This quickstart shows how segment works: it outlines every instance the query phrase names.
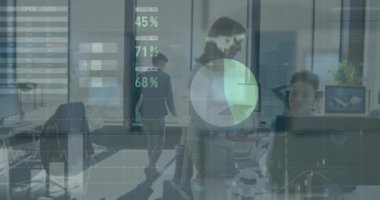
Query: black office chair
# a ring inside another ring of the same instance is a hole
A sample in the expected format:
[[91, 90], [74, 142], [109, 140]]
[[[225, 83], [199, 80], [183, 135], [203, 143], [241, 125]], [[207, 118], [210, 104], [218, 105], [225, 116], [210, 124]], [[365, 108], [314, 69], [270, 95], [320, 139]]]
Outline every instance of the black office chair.
[[[89, 129], [85, 113], [83, 102], [74, 102], [76, 103], [71, 103], [60, 105], [54, 114], [44, 125], [40, 138], [40, 153], [42, 165], [46, 173], [46, 195], [49, 196], [50, 184], [51, 183], [65, 190], [65, 196], [68, 197], [68, 176], [69, 176], [83, 172], [85, 165], [89, 165], [91, 156], [94, 152], [89, 135]], [[73, 149], [73, 144], [70, 144], [69, 141], [81, 141], [76, 139], [74, 140], [71, 138], [80, 138], [83, 143], [75, 145], [74, 149], [82, 149], [83, 154], [79, 153], [75, 154], [76, 158], [69, 158], [69, 151]], [[69, 172], [69, 160], [82, 161], [83, 164], [79, 170]], [[53, 162], [63, 163], [63, 174], [52, 174], [55, 173], [59, 173], [51, 169], [51, 163]], [[64, 187], [57, 182], [51, 180], [50, 175], [55, 176], [63, 176], [64, 180]]]

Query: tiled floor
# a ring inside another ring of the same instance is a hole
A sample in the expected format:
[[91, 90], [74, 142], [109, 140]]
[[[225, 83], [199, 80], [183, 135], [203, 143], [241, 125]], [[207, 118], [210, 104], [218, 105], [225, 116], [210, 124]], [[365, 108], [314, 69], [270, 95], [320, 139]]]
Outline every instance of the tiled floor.
[[[99, 199], [103, 198], [108, 199], [116, 199], [131, 190], [145, 179], [144, 171], [143, 170], [147, 163], [147, 159], [146, 150], [121, 150], [105, 160], [90, 169], [90, 174], [88, 180], [88, 184], [86, 192], [86, 199]], [[160, 179], [153, 184], [153, 194], [151, 195], [151, 199], [155, 199], [162, 196], [162, 180], [171, 179], [174, 168], [166, 171]], [[164, 150], [162, 155], [158, 163], [158, 167], [162, 167], [174, 157], [174, 150]], [[107, 190], [102, 189], [107, 187]]]
[[[143, 170], [147, 163], [147, 159], [146, 150], [125, 150], [125, 149], [114, 153], [113, 155], [98, 163], [85, 171], [84, 174], [77, 175], [76, 177], [70, 177], [69, 182], [70, 194], [72, 198], [92, 200], [100, 200], [104, 199], [109, 200], [113, 200], [117, 199], [134, 188], [145, 179], [144, 171]], [[174, 165], [171, 165], [152, 186], [153, 192], [149, 199], [156, 199], [162, 197], [163, 181], [171, 179], [173, 177]], [[33, 189], [32, 194], [36, 196], [44, 195], [45, 188], [41, 187], [43, 184], [45, 175], [43, 171], [35, 176], [34, 181], [35, 179], [37, 183], [32, 186], [38, 190]], [[160, 168], [167, 164], [174, 156], [174, 150], [164, 150], [158, 164]], [[51, 195], [55, 197], [63, 195], [63, 191], [56, 187], [51, 185]], [[40, 197], [37, 199], [50, 199], [46, 197]], [[62, 178], [59, 182], [63, 184]], [[84, 182], [78, 181], [82, 179], [83, 178]], [[83, 187], [81, 186], [83, 182]]]
[[[111, 155], [85, 171], [85, 172], [74, 177], [70, 177], [69, 187], [72, 198], [91, 200], [115, 200], [124, 195], [133, 189], [144, 180], [144, 174], [143, 169], [147, 163], [147, 159], [146, 150], [126, 149], [123, 149], [116, 151]], [[377, 200], [380, 195], [380, 186], [358, 186], [353, 193], [344, 195], [346, 200]], [[163, 181], [171, 179], [173, 177], [174, 169], [174, 165], [172, 163], [157, 181], [152, 185], [153, 192], [149, 199], [153, 200], [162, 197], [163, 185]], [[59, 198], [53, 198], [43, 197], [45, 190], [43, 186], [45, 174], [43, 170], [33, 172], [35, 173], [32, 194], [40, 200], [49, 199], [61, 199]], [[162, 155], [158, 163], [158, 167], [162, 167], [166, 164], [173, 158], [175, 153], [174, 150], [164, 150]], [[51, 196], [58, 197], [63, 195], [63, 191], [57, 187], [51, 186]], [[54, 179], [59, 181], [63, 184], [62, 179]], [[281, 196], [276, 198], [281, 199], [285, 199]], [[83, 182], [79, 180], [84, 180]], [[26, 198], [18, 198], [22, 199]]]

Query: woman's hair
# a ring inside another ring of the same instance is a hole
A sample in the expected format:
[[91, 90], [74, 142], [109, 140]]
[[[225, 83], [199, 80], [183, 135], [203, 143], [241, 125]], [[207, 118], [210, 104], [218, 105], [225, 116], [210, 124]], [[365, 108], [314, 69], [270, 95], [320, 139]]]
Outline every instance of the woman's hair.
[[230, 18], [226, 17], [222, 17], [218, 19], [217, 19], [211, 27], [208, 33], [208, 37], [228, 36], [232, 36], [236, 34], [244, 34], [246, 31], [246, 29], [238, 22]]
[[311, 85], [315, 91], [317, 91], [319, 87], [319, 79], [317, 75], [309, 71], [304, 70], [304, 71], [297, 72], [292, 75], [290, 83], [292, 84], [290, 85], [296, 84], [294, 83], [301, 82], [306, 83]]
[[[246, 30], [240, 23], [230, 18], [226, 17], [221, 17], [214, 22], [210, 29], [208, 33], [208, 38], [216, 38], [220, 36], [224, 36], [229, 37], [240, 34], [245, 34]], [[227, 56], [223, 51], [218, 48], [217, 44], [211, 41], [207, 41], [205, 45], [204, 51], [202, 55], [197, 59], [195, 60], [201, 64], [206, 64], [211, 61], [217, 59], [226, 58]]]
[[204, 49], [204, 53], [197, 59], [195, 60], [198, 62], [203, 65], [204, 65], [213, 60], [214, 60], [227, 57], [225, 53], [218, 49], [216, 44], [212, 42], [207, 42]]
[[152, 57], [152, 62], [153, 66], [157, 66], [157, 64], [161, 61], [168, 63], [166, 62], [168, 62], [168, 58], [163, 54], [162, 53], [158, 53]]

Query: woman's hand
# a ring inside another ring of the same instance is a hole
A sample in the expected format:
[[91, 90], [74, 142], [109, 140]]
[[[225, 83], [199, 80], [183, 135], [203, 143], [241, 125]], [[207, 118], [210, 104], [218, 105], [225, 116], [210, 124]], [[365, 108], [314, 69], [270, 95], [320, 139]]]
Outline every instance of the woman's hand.
[[225, 136], [225, 138], [231, 141], [238, 142], [245, 142], [256, 141], [257, 139], [256, 134], [252, 133], [244, 134], [246, 133], [227, 133]]

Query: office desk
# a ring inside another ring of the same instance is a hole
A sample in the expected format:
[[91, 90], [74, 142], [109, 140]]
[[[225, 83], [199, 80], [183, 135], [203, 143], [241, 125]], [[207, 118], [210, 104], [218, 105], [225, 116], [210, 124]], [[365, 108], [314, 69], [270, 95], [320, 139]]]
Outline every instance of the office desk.
[[[38, 141], [34, 138], [40, 133], [35, 128], [41, 127], [55, 111], [56, 107], [47, 107], [25, 113], [23, 121], [28, 123], [17, 124], [17, 116], [11, 117], [5, 120], [3, 125], [0, 126], [0, 193], [0, 199], [11, 199], [12, 195], [12, 187], [21, 180], [30, 180], [30, 170], [24, 165], [32, 162], [38, 153]], [[9, 142], [22, 133], [32, 134], [33, 140], [26, 144], [17, 140], [15, 143]]]
[[34, 163], [36, 156], [38, 152], [38, 142], [33, 142], [28, 144], [23, 144], [15, 146], [8, 146], [4, 145], [0, 147], [0, 184], [1, 182], [0, 189], [0, 196], [5, 197], [4, 199], [12, 199], [12, 188], [17, 185], [17, 183], [25, 181], [30, 182], [31, 180], [31, 172], [28, 168], [32, 169], [29, 164]]
[[36, 128], [42, 127], [45, 123], [54, 113], [57, 107], [55, 106], [49, 106], [41, 108], [32, 111], [26, 112], [22, 121], [24, 123], [18, 123], [19, 121], [19, 117], [17, 116], [12, 116], [8, 118], [4, 121], [3, 125], [0, 125], [0, 139], [3, 140], [7, 140], [12, 137], [20, 133], [27, 132], [32, 133], [32, 136], [36, 136], [33, 134], [38, 134], [38, 131], [36, 131]]
[[[234, 200], [239, 198], [231, 193], [231, 186], [233, 179], [231, 178], [222, 179], [214, 178], [209, 178], [202, 181], [196, 180], [192, 182], [192, 188], [193, 192], [194, 200]], [[266, 183], [267, 180], [264, 178], [260, 178], [255, 187], [255, 193], [254, 200], [285, 200], [326, 199], [339, 199], [333, 194], [329, 194], [327, 191], [318, 193], [314, 192], [315, 193], [310, 192], [308, 193], [303, 191], [295, 193], [291, 193], [287, 194], [276, 192], [271, 191]], [[379, 199], [380, 195], [380, 186], [356, 186], [355, 190], [351, 192], [346, 192], [341, 194], [345, 200], [374, 200]]]
[[[380, 132], [379, 119], [363, 117], [326, 117], [318, 116], [298, 117], [280, 116], [276, 118], [275, 131], [270, 159], [268, 163], [268, 169], [271, 176], [271, 183], [281, 186], [288, 185], [285, 190], [290, 193], [300, 184], [304, 182], [304, 177], [312, 172], [315, 175], [309, 177], [308, 182], [314, 182], [316, 186], [324, 189], [324, 186], [327, 181], [337, 185], [345, 192], [350, 192], [356, 185], [364, 185], [373, 186], [380, 185], [379, 171], [380, 167], [380, 163], [378, 157], [379, 147], [378, 143], [380, 136], [378, 133]], [[379, 195], [377, 198], [367, 198], [370, 199], [378, 199]], [[358, 199], [366, 199], [364, 198], [355, 198]]]
[[[15, 145], [10, 143], [11, 140], [17, 140], [16, 137], [22, 134], [26, 134], [31, 137], [32, 137], [32, 141], [36, 141], [36, 137], [39, 135], [40, 131], [36, 130], [36, 125], [35, 127], [32, 123], [27, 125], [17, 127], [13, 126], [0, 126], [0, 139], [2, 144], [0, 144], [8, 147], [13, 145]], [[24, 142], [22, 141], [15, 141], [17, 145], [17, 143]]]

